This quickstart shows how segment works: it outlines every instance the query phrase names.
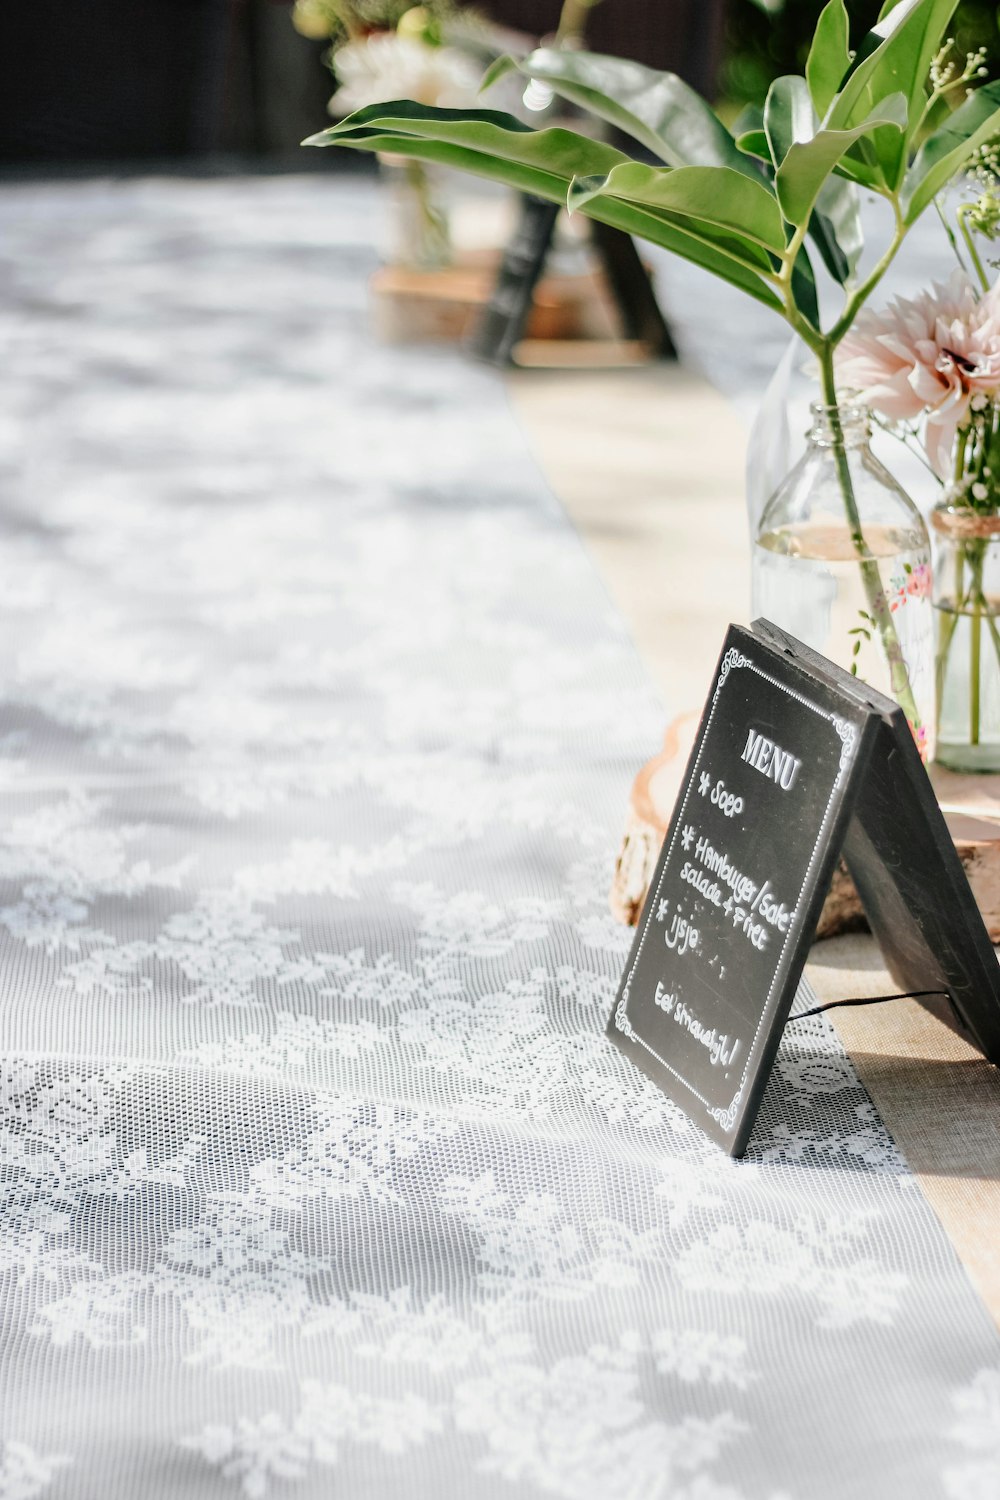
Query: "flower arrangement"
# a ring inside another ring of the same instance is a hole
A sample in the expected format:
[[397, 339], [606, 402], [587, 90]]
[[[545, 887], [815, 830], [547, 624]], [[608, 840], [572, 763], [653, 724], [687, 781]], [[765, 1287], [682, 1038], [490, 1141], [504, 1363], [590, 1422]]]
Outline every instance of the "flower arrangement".
[[[437, 30], [436, 41], [440, 43], [442, 25], [454, 13], [450, 0], [429, 0], [418, 5], [415, 0], [295, 0], [292, 12], [292, 23], [301, 34], [316, 40], [329, 39], [335, 50], [349, 41], [361, 39], [370, 34], [396, 31], [402, 23], [405, 35], [407, 27], [416, 25], [420, 30]], [[404, 18], [411, 9], [421, 12], [407, 23]]]
[[[981, 189], [975, 201], [961, 202], [956, 213], [958, 235], [942, 217], [959, 264], [949, 279], [912, 298], [897, 298], [881, 311], [865, 310], [838, 348], [838, 380], [853, 389], [903, 444], [921, 450], [941, 492], [932, 517], [938, 544], [938, 641], [936, 667], [940, 755], [959, 769], [1000, 769], [1000, 633], [997, 623], [1000, 554], [1000, 282], [991, 283], [978, 240], [993, 241], [1000, 233], [1000, 147], [991, 141], [978, 151], [969, 180]], [[988, 709], [994, 721], [988, 728], [983, 719]]]
[[[488, 72], [483, 87], [515, 69], [632, 137], [658, 164], [632, 156], [600, 140], [559, 126], [533, 130], [508, 114], [480, 109], [442, 110], [403, 100], [364, 108], [305, 143], [396, 153], [467, 169], [600, 219], [696, 263], [782, 316], [816, 357], [824, 400], [830, 409], [844, 520], [896, 698], [918, 731], [920, 717], [878, 565], [865, 540], [838, 418], [835, 353], [888, 269], [914, 223], [1000, 129], [1000, 84], [984, 82], [978, 55], [952, 66], [946, 34], [957, 0], [888, 0], [874, 29], [852, 50], [844, 0], [828, 0], [819, 16], [803, 75], [785, 75], [772, 83], [758, 124], [738, 138], [680, 78], [621, 59], [562, 49], [540, 49], [523, 60], [502, 59]], [[864, 265], [858, 187], [877, 193], [889, 207], [892, 229], [873, 260]], [[821, 317], [817, 283], [820, 265], [841, 291], [841, 306], [829, 323]]]
[[[292, 23], [308, 37], [329, 37], [332, 44], [328, 60], [339, 84], [327, 107], [337, 117], [404, 97], [430, 108], [461, 109], [474, 104], [482, 69], [469, 45], [457, 45], [450, 37], [455, 18], [451, 0], [427, 0], [427, 4], [414, 4], [412, 0], [295, 0]], [[418, 266], [433, 268], [448, 264], [451, 254], [448, 215], [427, 164], [411, 159], [400, 162], [402, 198], [396, 205], [398, 252]], [[397, 163], [383, 153], [383, 160], [392, 171]], [[467, 26], [460, 34], [465, 44], [469, 38]]]

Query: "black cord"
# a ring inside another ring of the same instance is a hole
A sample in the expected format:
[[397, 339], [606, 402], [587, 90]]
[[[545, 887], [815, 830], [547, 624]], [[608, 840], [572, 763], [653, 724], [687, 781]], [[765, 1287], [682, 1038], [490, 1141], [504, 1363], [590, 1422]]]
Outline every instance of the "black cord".
[[839, 1007], [860, 1006], [886, 1002], [904, 998], [920, 998], [934, 996], [945, 996], [950, 998], [950, 992], [930, 990], [872, 997], [859, 997], [840, 1000], [815, 1007], [790, 1017], [788, 1021], [796, 1021], [817, 1015], [830, 1009]]

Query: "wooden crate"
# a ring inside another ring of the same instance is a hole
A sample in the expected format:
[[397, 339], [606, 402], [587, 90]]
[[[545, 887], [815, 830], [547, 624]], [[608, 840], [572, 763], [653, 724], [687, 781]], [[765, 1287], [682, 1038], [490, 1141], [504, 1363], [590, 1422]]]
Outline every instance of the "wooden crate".
[[[373, 323], [377, 336], [387, 343], [445, 342], [461, 343], [470, 337], [492, 294], [497, 267], [496, 255], [482, 255], [436, 271], [389, 265], [382, 268], [370, 279], [370, 298]], [[520, 365], [594, 368], [641, 363], [651, 357], [646, 345], [619, 336], [614, 304], [601, 275], [596, 271], [580, 275], [546, 275], [539, 281], [524, 338], [515, 350], [515, 360]]]

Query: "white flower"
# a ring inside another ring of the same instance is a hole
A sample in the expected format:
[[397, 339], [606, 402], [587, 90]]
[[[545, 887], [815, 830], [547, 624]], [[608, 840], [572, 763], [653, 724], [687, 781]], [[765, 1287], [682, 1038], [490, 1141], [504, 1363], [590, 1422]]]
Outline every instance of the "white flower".
[[394, 32], [376, 32], [365, 38], [347, 43], [335, 53], [335, 68], [341, 85], [330, 101], [331, 114], [346, 114], [363, 107], [400, 99], [412, 100], [422, 104], [446, 108], [463, 108], [475, 103], [479, 84], [477, 69], [468, 57], [456, 48], [431, 46], [418, 39], [399, 35]]

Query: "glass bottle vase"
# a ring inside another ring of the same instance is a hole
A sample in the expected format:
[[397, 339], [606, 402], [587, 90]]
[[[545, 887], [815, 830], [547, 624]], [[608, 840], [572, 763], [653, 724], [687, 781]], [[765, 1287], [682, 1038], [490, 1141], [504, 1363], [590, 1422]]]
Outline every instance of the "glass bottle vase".
[[942, 504], [931, 515], [935, 560], [935, 604], [937, 620], [937, 682], [938, 716], [936, 758], [950, 769], [965, 772], [1000, 772], [1000, 514], [980, 512], [967, 506]]
[[388, 190], [388, 235], [385, 257], [390, 264], [421, 270], [440, 270], [453, 263], [449, 194], [450, 181], [446, 170], [437, 165], [381, 153], [379, 158], [382, 176]]
[[915, 505], [871, 451], [869, 413], [855, 403], [831, 407], [815, 403], [805, 452], [763, 508], [753, 540], [753, 613], [771, 621], [902, 705], [923, 758], [931, 754], [934, 719], [934, 680], [933, 609], [929, 541], [926, 527]]

